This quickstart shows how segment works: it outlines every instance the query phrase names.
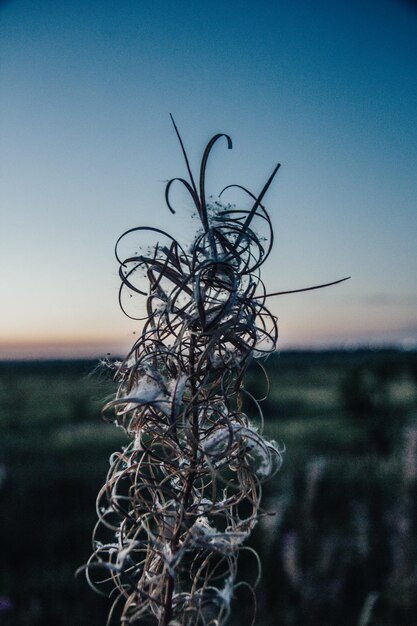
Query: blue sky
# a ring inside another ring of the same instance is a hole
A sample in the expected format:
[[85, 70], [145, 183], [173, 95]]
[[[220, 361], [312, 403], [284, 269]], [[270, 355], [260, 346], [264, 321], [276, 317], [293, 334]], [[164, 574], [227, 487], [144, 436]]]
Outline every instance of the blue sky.
[[112, 247], [122, 231], [137, 225], [162, 225], [184, 241], [191, 240], [195, 226], [183, 195], [176, 199], [185, 206], [172, 217], [164, 205], [164, 180], [186, 173], [168, 113], [173, 113], [196, 169], [207, 140], [218, 131], [230, 133], [235, 144], [231, 152], [219, 143], [209, 164], [208, 187], [214, 196], [228, 183], [239, 183], [259, 192], [277, 161], [283, 164], [267, 198], [277, 242], [263, 274], [270, 291], [302, 287], [351, 275], [351, 281], [325, 290], [273, 299], [269, 305], [279, 317], [281, 348], [394, 344], [408, 346], [417, 345], [417, 10], [407, 3], [393, 0], [292, 2], [260, 0], [142, 2], [138, 0], [70, 2], [10, 0], [1, 5], [0, 127], [1, 141], [1, 272], [0, 357], [94, 354], [125, 351], [139, 329], [119, 311], [117, 300], [118, 278]]

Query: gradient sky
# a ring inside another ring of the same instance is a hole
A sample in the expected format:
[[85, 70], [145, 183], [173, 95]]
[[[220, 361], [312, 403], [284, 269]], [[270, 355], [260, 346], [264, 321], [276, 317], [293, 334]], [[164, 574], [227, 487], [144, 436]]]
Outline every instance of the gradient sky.
[[277, 243], [263, 274], [270, 291], [302, 287], [351, 275], [350, 281], [326, 290], [272, 299], [269, 306], [279, 317], [281, 348], [394, 344], [417, 346], [417, 10], [409, 3], [391, 0], [245, 1], [185, 1], [96, 0], [73, 2], [10, 0], [0, 4], [1, 37], [0, 98], [1, 151], [0, 358], [113, 354], [128, 349], [138, 328], [119, 311], [117, 265], [113, 256], [114, 242], [124, 230], [139, 225], [162, 225], [183, 241], [190, 241], [195, 227], [183, 195], [176, 198], [181, 207], [173, 217], [164, 204], [164, 180], [187, 174], [168, 114], [174, 114], [195, 169], [210, 135], [220, 131], [230, 133], [235, 144], [232, 152], [219, 143], [209, 164], [208, 189], [215, 196], [228, 183], [240, 183], [259, 192], [278, 160], [283, 165], [266, 199], [275, 229]]

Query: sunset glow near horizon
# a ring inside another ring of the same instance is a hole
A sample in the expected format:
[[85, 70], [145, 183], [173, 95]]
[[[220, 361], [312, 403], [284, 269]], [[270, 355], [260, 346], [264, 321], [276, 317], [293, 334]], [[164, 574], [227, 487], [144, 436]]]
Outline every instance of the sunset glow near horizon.
[[[0, 80], [1, 184], [1, 272], [0, 359], [95, 356], [126, 353], [141, 326], [124, 316], [118, 305], [118, 268], [113, 253], [115, 241], [127, 229], [141, 225], [162, 227], [184, 243], [190, 242], [197, 227], [188, 198], [178, 189], [175, 193], [177, 212], [171, 216], [163, 197], [167, 179], [186, 176], [186, 169], [168, 114], [174, 114], [196, 173], [206, 143], [216, 132], [227, 132], [233, 139], [233, 151], [221, 142], [215, 146], [208, 167], [207, 186], [214, 199], [224, 186], [237, 182], [258, 194], [278, 161], [283, 164], [265, 200], [274, 225], [275, 247], [262, 272], [268, 291], [295, 289], [351, 276], [350, 280], [324, 290], [271, 298], [268, 306], [279, 317], [280, 349], [371, 346], [417, 347], [417, 10], [409, 3], [396, 1], [335, 2], [203, 1], [144, 3], [93, 0], [87, 3], [30, 2], [26, 0], [8, 0], [0, 9], [2, 28]], [[226, 200], [242, 204], [242, 195], [232, 192]]]

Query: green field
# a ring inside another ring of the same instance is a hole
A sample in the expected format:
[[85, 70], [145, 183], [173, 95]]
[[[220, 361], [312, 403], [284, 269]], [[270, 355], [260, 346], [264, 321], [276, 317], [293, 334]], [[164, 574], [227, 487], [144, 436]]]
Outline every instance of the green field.
[[[417, 479], [417, 353], [388, 351], [297, 352], [274, 355], [266, 362], [272, 389], [263, 405], [266, 434], [286, 447], [283, 466], [276, 478], [264, 487], [264, 508], [268, 514], [260, 520], [252, 542], [262, 557], [263, 577], [257, 594], [259, 626], [414, 626], [417, 622], [417, 515], [415, 492]], [[0, 363], [0, 523], [1, 527], [0, 624], [7, 626], [105, 626], [108, 600], [91, 593], [82, 576], [76, 578], [73, 573], [90, 555], [90, 536], [95, 520], [95, 496], [105, 478], [110, 453], [128, 442], [123, 432], [102, 420], [99, 409], [114, 392], [114, 385], [106, 372], [91, 361]], [[250, 624], [248, 598], [237, 597], [232, 626]], [[265, 384], [256, 367], [247, 374], [247, 390], [258, 396], [264, 394]], [[241, 575], [251, 580], [253, 563], [242, 558]], [[250, 415], [252, 405], [248, 399], [246, 409]]]

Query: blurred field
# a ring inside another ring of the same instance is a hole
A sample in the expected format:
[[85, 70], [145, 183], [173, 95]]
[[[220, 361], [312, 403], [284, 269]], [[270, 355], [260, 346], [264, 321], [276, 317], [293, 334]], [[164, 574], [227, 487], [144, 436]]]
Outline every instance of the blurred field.
[[[270, 396], [263, 404], [266, 434], [286, 446], [282, 470], [264, 489], [264, 508], [268, 514], [260, 521], [252, 541], [262, 557], [263, 577], [258, 593], [258, 626], [414, 626], [417, 622], [417, 510], [415, 491], [417, 480], [417, 353], [391, 351], [359, 352], [285, 353], [271, 357], [267, 363], [271, 384]], [[90, 536], [95, 520], [95, 497], [106, 475], [109, 454], [127, 442], [124, 433], [100, 419], [100, 407], [114, 391], [113, 383], [92, 361], [69, 362], [0, 363], [0, 527], [1, 555], [0, 578], [0, 624], [7, 626], [104, 626], [109, 602], [89, 590], [82, 576], [75, 579], [74, 572], [90, 555]], [[234, 608], [233, 626], [249, 623], [250, 600], [243, 591]], [[266, 386], [256, 366], [247, 375], [247, 389], [255, 395], [263, 395]], [[250, 580], [254, 573], [253, 561], [242, 559], [241, 573]]]

